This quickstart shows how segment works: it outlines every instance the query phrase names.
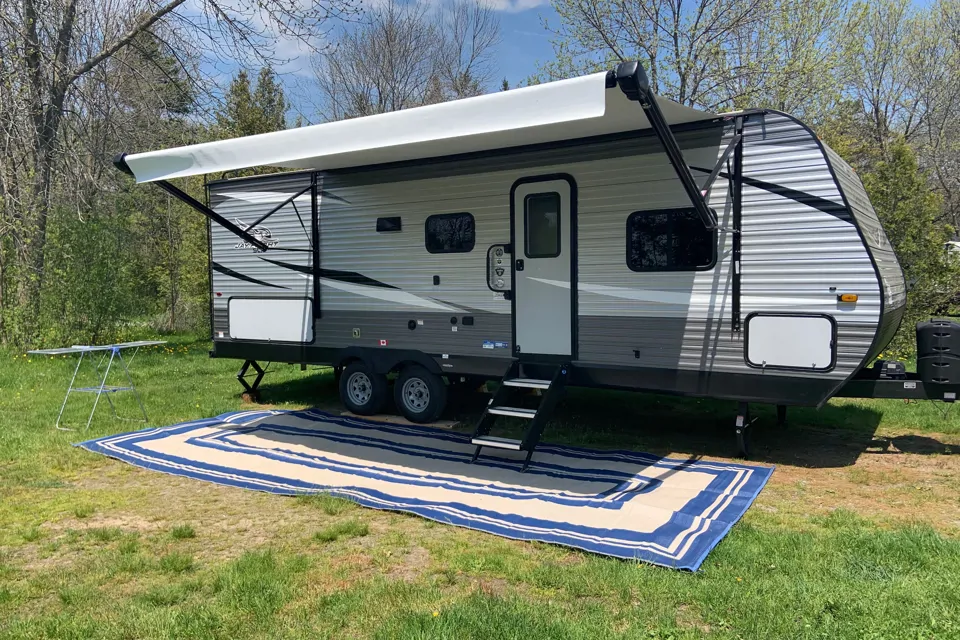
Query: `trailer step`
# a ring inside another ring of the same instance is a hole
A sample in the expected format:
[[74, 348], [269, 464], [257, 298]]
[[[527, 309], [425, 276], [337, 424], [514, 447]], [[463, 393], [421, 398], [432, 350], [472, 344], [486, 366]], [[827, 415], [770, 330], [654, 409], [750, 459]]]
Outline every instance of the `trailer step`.
[[512, 379], [503, 380], [502, 384], [512, 387], [527, 388], [540, 389], [545, 390], [550, 388], [551, 382], [550, 380], [535, 379], [527, 378], [516, 378]]
[[536, 416], [537, 410], [513, 407], [501, 406], [493, 406], [488, 408], [487, 412], [495, 415], [508, 416], [532, 419]]
[[488, 447], [520, 451], [522, 442], [520, 440], [493, 436], [472, 437], [471, 443], [479, 447]]
[[[522, 467], [522, 472], [526, 470], [548, 420], [553, 410], [559, 401], [564, 389], [570, 369], [568, 363], [558, 366], [551, 380], [538, 379], [525, 376], [520, 363], [515, 361], [508, 369], [475, 428], [471, 442], [477, 447], [472, 459], [473, 463], [478, 459], [483, 447], [514, 450], [525, 450], [527, 454]], [[506, 416], [524, 418], [530, 420], [525, 433], [520, 440], [489, 435], [498, 416]], [[515, 393], [517, 388], [530, 388], [543, 390], [538, 409], [531, 409], [508, 406], [506, 404]]]

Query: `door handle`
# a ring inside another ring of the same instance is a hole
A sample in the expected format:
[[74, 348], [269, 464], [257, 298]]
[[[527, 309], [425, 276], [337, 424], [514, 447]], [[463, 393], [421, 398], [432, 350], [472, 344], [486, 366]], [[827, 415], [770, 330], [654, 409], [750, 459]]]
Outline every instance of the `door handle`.
[[515, 270], [519, 272], [524, 270], [524, 260], [522, 259], [517, 259], [515, 262]]

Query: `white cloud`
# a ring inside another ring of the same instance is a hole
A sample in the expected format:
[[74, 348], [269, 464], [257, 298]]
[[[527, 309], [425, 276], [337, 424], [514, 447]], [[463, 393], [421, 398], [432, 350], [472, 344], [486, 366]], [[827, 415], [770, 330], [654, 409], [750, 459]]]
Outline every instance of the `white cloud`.
[[516, 13], [532, 9], [549, 4], [549, 0], [484, 0], [484, 2], [496, 10], [511, 13]]

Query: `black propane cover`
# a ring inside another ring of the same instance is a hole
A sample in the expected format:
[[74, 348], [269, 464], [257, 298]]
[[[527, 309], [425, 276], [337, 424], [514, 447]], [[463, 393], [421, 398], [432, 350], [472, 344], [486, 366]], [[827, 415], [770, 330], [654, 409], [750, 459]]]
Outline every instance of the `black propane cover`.
[[918, 375], [925, 384], [960, 385], [960, 323], [943, 319], [931, 319], [930, 321], [918, 323], [916, 328], [917, 340], [917, 367]]

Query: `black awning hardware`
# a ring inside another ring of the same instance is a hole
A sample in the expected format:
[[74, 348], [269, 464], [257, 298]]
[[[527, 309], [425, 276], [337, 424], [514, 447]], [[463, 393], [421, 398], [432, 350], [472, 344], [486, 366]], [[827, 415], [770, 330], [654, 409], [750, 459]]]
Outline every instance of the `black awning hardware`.
[[718, 160], [714, 168], [708, 177], [701, 189], [701, 195], [705, 198], [716, 179], [720, 174], [724, 164], [742, 139], [742, 133], [737, 133], [732, 139]]
[[312, 183], [299, 192], [295, 193], [278, 205], [262, 216], [252, 224], [251, 223], [250, 228], [254, 228], [258, 226], [272, 215], [308, 191], [312, 190]]
[[709, 186], [719, 173], [722, 164], [736, 144], [731, 144], [711, 174], [707, 187], [702, 193], [684, 159], [679, 146], [657, 103], [656, 98], [650, 87], [645, 71], [639, 63], [634, 61], [620, 63], [614, 73], [606, 78], [608, 88], [614, 80], [628, 99], [639, 102], [654, 132], [661, 143], [687, 195], [706, 228], [713, 229], [717, 227], [717, 220], [715, 215], [708, 207], [705, 200], [705, 194]]
[[[155, 184], [176, 198], [231, 232], [262, 251], [266, 251], [268, 246], [252, 234], [233, 223], [166, 180], [156, 180]], [[133, 174], [125, 160], [125, 154], [120, 154], [114, 160], [114, 164], [117, 169], [132, 176]]]

